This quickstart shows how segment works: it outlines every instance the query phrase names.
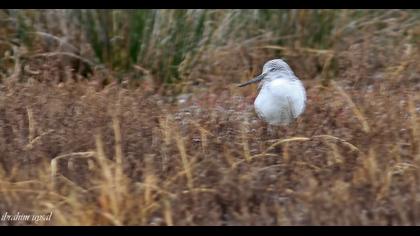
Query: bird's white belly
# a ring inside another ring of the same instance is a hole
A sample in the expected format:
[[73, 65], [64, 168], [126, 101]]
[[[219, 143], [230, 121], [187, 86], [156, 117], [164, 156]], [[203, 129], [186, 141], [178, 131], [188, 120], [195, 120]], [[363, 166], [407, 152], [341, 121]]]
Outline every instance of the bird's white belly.
[[290, 123], [302, 113], [304, 109], [306, 98], [305, 92], [303, 86], [299, 82], [295, 83], [289, 83], [286, 81], [273, 81], [266, 84], [264, 84], [254, 103], [255, 109], [259, 117], [271, 125], [285, 125]]

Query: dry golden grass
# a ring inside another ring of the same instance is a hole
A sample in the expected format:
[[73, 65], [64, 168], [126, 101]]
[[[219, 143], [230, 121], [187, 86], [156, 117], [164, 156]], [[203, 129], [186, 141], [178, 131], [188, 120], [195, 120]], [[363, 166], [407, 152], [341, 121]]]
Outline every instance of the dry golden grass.
[[[366, 22], [359, 34], [352, 34], [335, 47], [327, 50], [271, 45], [257, 38], [240, 45], [229, 45], [202, 51], [186, 81], [166, 87], [153, 83], [153, 74], [148, 72], [149, 78], [137, 84], [127, 81], [103, 86], [102, 81], [118, 73], [97, 68], [88, 81], [60, 65], [49, 55], [40, 61], [30, 61], [30, 71], [17, 69], [0, 84], [0, 210], [12, 213], [44, 214], [53, 211], [52, 221], [37, 224], [58, 225], [419, 225], [420, 136], [419, 132], [420, 88], [418, 44], [411, 42], [419, 32], [414, 27], [409, 35], [395, 35], [393, 31], [373, 31]], [[235, 85], [258, 73], [263, 62], [278, 56], [285, 57], [307, 89], [308, 97], [307, 109], [297, 122], [288, 127], [278, 127], [271, 134], [254, 113], [252, 104], [256, 93], [256, 86], [238, 90]], [[5, 225], [28, 225], [34, 222], [0, 222]]]

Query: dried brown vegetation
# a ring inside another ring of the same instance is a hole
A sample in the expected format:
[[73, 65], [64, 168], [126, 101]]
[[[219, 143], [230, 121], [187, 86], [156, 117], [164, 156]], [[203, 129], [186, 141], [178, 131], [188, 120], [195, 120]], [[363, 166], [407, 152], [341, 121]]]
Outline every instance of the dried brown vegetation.
[[[402, 28], [399, 19], [406, 17], [403, 11], [397, 18], [368, 22], [355, 33], [349, 35], [331, 49], [324, 50], [301, 47], [270, 45], [262, 38], [203, 51], [194, 68], [189, 71], [188, 79], [171, 86], [155, 84], [152, 76], [135, 84], [129, 80], [103, 87], [102, 81], [118, 72], [95, 69], [88, 81], [64, 67], [60, 67], [57, 58], [47, 57], [31, 61], [30, 69], [14, 73], [0, 83], [0, 207], [3, 211], [39, 214], [53, 212], [52, 221], [38, 224], [65, 225], [420, 225], [420, 112], [419, 23]], [[265, 60], [280, 56], [285, 58], [305, 85], [308, 95], [307, 109], [298, 121], [289, 127], [278, 128], [269, 133], [265, 124], [255, 116], [252, 105], [257, 87], [239, 89], [235, 85], [257, 74]], [[0, 222], [0, 224], [36, 224], [32, 222]], [[386, 24], [378, 31], [376, 24]]]

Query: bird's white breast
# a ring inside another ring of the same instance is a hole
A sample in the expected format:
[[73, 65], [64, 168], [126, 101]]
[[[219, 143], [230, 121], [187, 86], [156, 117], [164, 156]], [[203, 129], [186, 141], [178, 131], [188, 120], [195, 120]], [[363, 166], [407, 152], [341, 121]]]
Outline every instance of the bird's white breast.
[[254, 103], [255, 108], [257, 113], [260, 117], [271, 125], [283, 125], [288, 124], [300, 115], [305, 110], [306, 96], [304, 87], [298, 79], [292, 79], [283, 78], [279, 79], [275, 79], [264, 83]]

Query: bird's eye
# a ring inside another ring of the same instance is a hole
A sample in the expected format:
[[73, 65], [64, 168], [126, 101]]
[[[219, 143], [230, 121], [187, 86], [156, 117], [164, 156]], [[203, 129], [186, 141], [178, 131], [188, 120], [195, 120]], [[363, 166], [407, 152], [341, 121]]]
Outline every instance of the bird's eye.
[[270, 71], [272, 72], [276, 70], [276, 68], [271, 68]]

